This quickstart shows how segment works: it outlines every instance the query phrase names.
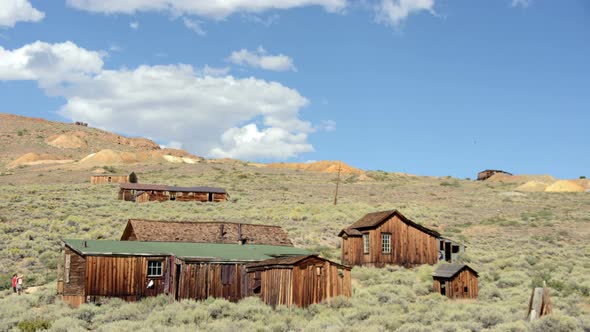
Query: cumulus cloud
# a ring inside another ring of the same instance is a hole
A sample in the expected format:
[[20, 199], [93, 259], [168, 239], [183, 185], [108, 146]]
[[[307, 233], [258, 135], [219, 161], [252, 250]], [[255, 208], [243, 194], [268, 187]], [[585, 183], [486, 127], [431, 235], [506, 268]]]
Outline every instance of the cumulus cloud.
[[293, 63], [293, 59], [288, 56], [282, 54], [276, 55], [268, 55], [265, 49], [260, 46], [256, 51], [252, 52], [246, 49], [242, 49], [234, 52], [227, 58], [228, 61], [237, 65], [247, 66], [274, 71], [289, 71], [287, 70], [297, 71]]
[[206, 66], [203, 69], [203, 75], [207, 76], [224, 76], [228, 74], [230, 70], [230, 67], [212, 67], [208, 65], [204, 65]]
[[274, 127], [259, 130], [256, 124], [249, 124], [242, 127], [233, 127], [224, 132], [221, 138], [221, 146], [211, 150], [211, 156], [221, 158], [230, 158], [247, 159], [251, 158], [258, 159], [264, 159], [270, 157], [274, 159], [286, 159], [296, 156], [301, 153], [314, 151], [312, 145], [307, 142], [307, 133], [291, 133], [286, 129]]
[[4, 26], [7, 27], [13, 27], [18, 22], [37, 22], [43, 19], [45, 15], [44, 13], [34, 8], [28, 0], [2, 0], [0, 3], [0, 27]]
[[71, 42], [53, 44], [37, 41], [14, 50], [6, 50], [0, 46], [0, 80], [37, 80], [41, 85], [50, 86], [61, 82], [82, 80], [90, 75], [101, 71], [103, 64], [102, 57], [105, 55], [101, 52], [90, 51], [80, 47]]
[[411, 14], [418, 13], [424, 11], [434, 14], [434, 0], [381, 0], [381, 1], [376, 10], [377, 12], [376, 21], [383, 24], [391, 26], [397, 26], [407, 18]]
[[65, 117], [89, 123], [93, 126], [130, 135], [149, 137], [161, 142], [172, 142], [200, 155], [252, 159], [283, 159], [314, 149], [307, 141], [309, 133], [314, 131], [312, 124], [300, 118], [299, 111], [309, 103], [299, 92], [276, 82], [271, 82], [255, 78], [236, 78], [232, 76], [217, 76], [205, 75], [204, 70], [181, 64], [150, 66], [144, 65], [137, 68], [114, 70], [104, 68], [99, 53], [83, 49], [70, 42], [55, 44], [36, 42], [14, 50], [0, 49], [0, 80], [37, 80], [46, 92], [64, 97], [66, 102], [58, 112]]
[[337, 12], [343, 10], [347, 4], [347, 0], [209, 0], [205, 1], [185, 0], [136, 0], [132, 1], [110, 0], [67, 0], [67, 4], [75, 8], [82, 10], [109, 14], [114, 13], [119, 13], [132, 14], [138, 12], [154, 11], [167, 12], [175, 16], [190, 15], [195, 15], [215, 19], [222, 19], [237, 12], [250, 13], [259, 13], [270, 10], [281, 10], [309, 6], [320, 6], [329, 12]]
[[201, 27], [202, 22], [184, 17], [183, 18], [183, 22], [185, 26], [186, 27], [194, 32], [199, 35], [202, 36], [206, 35], [206, 31]]
[[140, 25], [139, 22], [135, 21], [129, 23], [130, 28], [135, 29], [133, 30], [137, 30], [138, 29]]

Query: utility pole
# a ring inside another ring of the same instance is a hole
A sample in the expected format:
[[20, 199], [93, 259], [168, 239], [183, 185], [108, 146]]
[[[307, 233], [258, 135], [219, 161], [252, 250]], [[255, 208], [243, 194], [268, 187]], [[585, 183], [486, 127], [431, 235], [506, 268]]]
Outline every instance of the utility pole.
[[337, 174], [336, 187], [334, 199], [334, 205], [337, 205], [337, 199], [339, 186], [341, 170], [341, 162], [339, 162], [338, 172]]

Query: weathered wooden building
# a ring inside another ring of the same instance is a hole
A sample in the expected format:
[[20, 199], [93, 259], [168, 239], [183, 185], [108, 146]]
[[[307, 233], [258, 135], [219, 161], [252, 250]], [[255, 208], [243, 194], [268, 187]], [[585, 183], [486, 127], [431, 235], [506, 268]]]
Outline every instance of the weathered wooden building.
[[137, 176], [133, 172], [128, 175], [103, 174], [95, 174], [91, 175], [90, 180], [91, 184], [117, 183], [137, 183]]
[[453, 299], [475, 299], [478, 295], [478, 273], [466, 264], [443, 264], [436, 269], [433, 275], [433, 291], [441, 294]]
[[250, 285], [254, 294], [258, 294], [264, 302], [274, 307], [278, 305], [306, 307], [311, 304], [325, 302], [337, 296], [343, 296], [349, 298], [351, 294], [351, 268], [322, 258], [315, 255], [303, 255], [290, 257], [276, 258], [246, 265]]
[[121, 200], [131, 201], [141, 203], [151, 201], [187, 201], [210, 202], [218, 202], [227, 201], [229, 195], [225, 189], [212, 187], [181, 187], [151, 184], [121, 183], [118, 197]]
[[291, 246], [293, 245], [287, 234], [281, 227], [277, 226], [225, 222], [217, 221], [198, 222], [178, 221], [158, 221], [138, 219], [129, 219], [121, 238], [122, 241], [142, 241], [146, 242], [153, 241], [176, 242], [211, 243], [246, 244], [261, 244], [283, 246]]
[[500, 170], [488, 170], [490, 169], [479, 172], [478, 175], [477, 180], [481, 180], [479, 181], [485, 180], [496, 174], [501, 174], [512, 175], [511, 173]]
[[368, 213], [349, 227], [341, 231], [338, 236], [342, 238], [341, 247], [342, 255], [341, 260], [344, 265], [352, 265], [380, 267], [390, 264], [409, 266], [424, 264], [436, 264], [439, 260], [454, 261], [460, 253], [464, 250], [464, 246], [451, 240], [444, 238], [436, 231], [427, 228], [412, 221], [404, 216], [398, 210], [391, 210], [379, 212]]
[[[350, 272], [348, 268], [315, 256], [306, 250], [289, 246], [224, 244], [218, 243], [153, 242], [90, 240], [64, 240], [63, 268], [58, 275], [58, 293], [64, 301], [75, 306], [88, 302], [99, 302], [106, 297], [117, 297], [129, 301], [136, 301], [146, 297], [165, 294], [178, 300], [183, 299], [201, 300], [211, 297], [219, 297], [234, 301], [250, 296], [264, 296], [262, 300], [271, 305], [281, 304], [306, 306], [311, 303], [317, 303], [339, 295], [350, 296]], [[277, 264], [276, 259], [287, 259], [294, 258], [286, 263]], [[277, 285], [278, 294], [270, 289], [265, 285]], [[246, 264], [261, 263], [249, 269]], [[283, 279], [274, 279], [276, 271]], [[290, 299], [283, 299], [284, 294], [289, 294]], [[302, 286], [304, 290], [297, 292]]]

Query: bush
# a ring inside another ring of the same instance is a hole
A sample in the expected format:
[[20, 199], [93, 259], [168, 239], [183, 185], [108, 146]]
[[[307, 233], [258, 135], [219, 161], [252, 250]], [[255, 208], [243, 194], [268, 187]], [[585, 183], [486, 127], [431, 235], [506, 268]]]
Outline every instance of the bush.
[[26, 320], [20, 321], [17, 325], [18, 329], [23, 332], [32, 332], [42, 330], [47, 330], [51, 325], [50, 321], [47, 320], [42, 318], [36, 318], [32, 320]]
[[555, 315], [551, 315], [549, 316], [545, 316], [533, 322], [531, 331], [536, 332], [563, 332], [580, 331], [580, 330], [575, 319], [571, 317]]

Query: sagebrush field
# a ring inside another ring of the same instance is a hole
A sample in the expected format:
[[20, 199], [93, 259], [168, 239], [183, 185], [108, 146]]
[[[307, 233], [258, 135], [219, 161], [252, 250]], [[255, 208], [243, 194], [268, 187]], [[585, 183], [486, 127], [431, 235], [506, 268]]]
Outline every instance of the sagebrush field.
[[[105, 331], [170, 331], [174, 330], [265, 331], [494, 331], [590, 331], [590, 193], [520, 193], [514, 191], [516, 184], [414, 176], [376, 171], [366, 173], [370, 179], [361, 181], [357, 176], [343, 176], [337, 206], [333, 205], [335, 174], [262, 168], [237, 163], [181, 165], [163, 164], [121, 168], [114, 171], [137, 173], [140, 182], [179, 185], [208, 185], [225, 187], [231, 196], [227, 204], [174, 202], [137, 204], [117, 200], [117, 185], [90, 185], [89, 170], [75, 170], [64, 167], [21, 167], [0, 175], [0, 286], [0, 330]], [[463, 259], [480, 273], [480, 292], [477, 301], [453, 301], [431, 292], [433, 265], [407, 269], [393, 266], [381, 269], [353, 268], [353, 295], [349, 302], [341, 298], [330, 305], [313, 305], [307, 310], [279, 308], [274, 310], [252, 297], [236, 304], [219, 299], [173, 303], [167, 297], [150, 298], [138, 303], [127, 303], [114, 299], [100, 306], [85, 305], [74, 310], [56, 299], [56, 278], [62, 238], [118, 239], [128, 218], [171, 220], [223, 220], [280, 225], [288, 232], [296, 246], [307, 248], [339, 262], [340, 254], [338, 232], [368, 212], [397, 208], [413, 221], [438, 230], [445, 236], [466, 243], [467, 249]], [[532, 287], [541, 285], [544, 280], [550, 288], [554, 309], [553, 315], [530, 324], [524, 320]], [[12, 273], [23, 273], [28, 294], [17, 296], [9, 289]]]

